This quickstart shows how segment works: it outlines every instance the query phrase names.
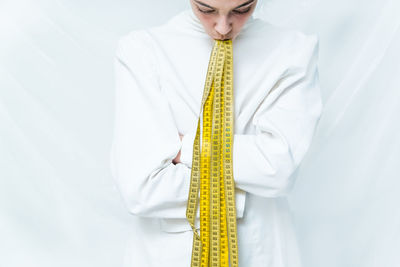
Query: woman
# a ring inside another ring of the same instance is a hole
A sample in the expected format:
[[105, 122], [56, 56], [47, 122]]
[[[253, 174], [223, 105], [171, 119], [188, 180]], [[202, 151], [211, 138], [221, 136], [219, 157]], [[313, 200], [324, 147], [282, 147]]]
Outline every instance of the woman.
[[310, 145], [322, 108], [317, 68], [318, 42], [316, 36], [280, 28], [252, 16], [257, 0], [190, 0], [191, 8], [173, 17], [164, 25], [130, 32], [119, 40], [115, 59], [116, 94], [116, 110], [114, 136], [111, 155], [111, 168], [114, 179], [129, 212], [135, 216], [131, 237], [126, 251], [125, 266], [164, 266], [183, 267], [190, 266], [192, 248], [193, 232], [186, 218], [186, 212], [193, 156], [193, 144], [196, 132], [205, 78], [211, 50], [216, 40], [232, 39], [233, 44], [234, 96], [234, 115], [233, 166], [239, 251], [239, 267], [300, 267], [301, 263], [286, 196], [294, 183], [294, 173]]

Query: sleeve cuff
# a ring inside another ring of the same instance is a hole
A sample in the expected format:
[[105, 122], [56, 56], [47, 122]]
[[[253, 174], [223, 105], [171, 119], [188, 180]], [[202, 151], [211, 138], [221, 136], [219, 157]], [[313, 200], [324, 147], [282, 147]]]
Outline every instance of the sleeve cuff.
[[183, 136], [183, 137], [181, 141], [182, 145], [181, 144], [181, 149], [180, 162], [184, 164], [190, 168], [192, 167], [193, 151], [194, 140], [195, 138], [196, 132], [190, 132]]
[[236, 217], [239, 218], [243, 218], [244, 213], [246, 196], [246, 192], [238, 188], [235, 188], [235, 195], [236, 213]]

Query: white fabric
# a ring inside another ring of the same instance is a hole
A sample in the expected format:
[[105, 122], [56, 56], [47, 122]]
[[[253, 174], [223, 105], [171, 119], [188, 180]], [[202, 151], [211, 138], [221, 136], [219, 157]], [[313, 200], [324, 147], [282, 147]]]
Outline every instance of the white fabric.
[[[15, 267], [111, 267], [122, 266], [125, 241], [136, 229], [131, 226], [137, 220], [127, 212], [111, 179], [109, 164], [110, 145], [114, 120], [114, 92], [112, 60], [117, 38], [130, 30], [160, 24], [187, 6], [190, 1], [131, 1], [109, 0], [89, 1], [63, 0], [1, 0], [0, 8], [0, 266]], [[340, 267], [344, 266], [367, 267], [400, 266], [398, 249], [400, 245], [399, 179], [400, 141], [398, 117], [400, 113], [400, 75], [397, 75], [400, 68], [400, 2], [395, 0], [265, 0], [263, 11], [257, 16], [279, 25], [319, 35], [320, 56], [318, 64], [324, 108], [319, 125], [311, 146], [297, 173], [296, 183], [288, 198], [294, 219], [303, 261], [306, 267]]]
[[[193, 147], [207, 67], [214, 40], [207, 34], [192, 10], [188, 9], [174, 17], [162, 26], [130, 32], [119, 40], [115, 58], [116, 98], [115, 126], [111, 160], [112, 173], [127, 208], [132, 214], [138, 216], [138, 223], [131, 226], [137, 230], [132, 236], [126, 257], [126, 266], [189, 266], [193, 233], [186, 219], [186, 206], [189, 187]], [[233, 170], [237, 193], [239, 261], [241, 267], [293, 267], [301, 265], [286, 196], [289, 192], [294, 181], [293, 173], [301, 161], [309, 146], [322, 109], [317, 67], [318, 51], [317, 37], [298, 32], [281, 29], [258, 19], [250, 18], [238, 36], [233, 42], [234, 80], [234, 107]], [[176, 165], [171, 162], [182, 148], [182, 163]], [[179, 133], [184, 134], [184, 141], [180, 142]]]

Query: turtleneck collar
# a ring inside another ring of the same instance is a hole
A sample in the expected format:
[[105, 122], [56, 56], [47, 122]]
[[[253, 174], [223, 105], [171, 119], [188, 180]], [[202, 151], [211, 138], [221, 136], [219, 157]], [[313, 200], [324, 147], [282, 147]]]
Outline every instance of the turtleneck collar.
[[[193, 8], [190, 8], [186, 10], [186, 13], [188, 17], [189, 22], [193, 27], [195, 30], [202, 33], [207, 34], [203, 26], [200, 21], [194, 13], [192, 9]], [[254, 21], [255, 19], [253, 15], [254, 14], [252, 14], [243, 26], [239, 34], [247, 30]]]

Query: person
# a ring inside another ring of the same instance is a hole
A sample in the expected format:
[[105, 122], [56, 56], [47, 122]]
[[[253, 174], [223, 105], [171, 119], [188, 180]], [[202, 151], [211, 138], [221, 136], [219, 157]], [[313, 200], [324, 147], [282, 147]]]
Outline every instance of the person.
[[187, 201], [190, 182], [193, 147], [209, 58], [215, 40], [233, 39], [234, 103], [233, 173], [235, 183], [235, 194], [239, 256], [239, 267], [298, 267], [302, 264], [287, 196], [294, 185], [296, 170], [308, 150], [322, 111], [322, 105], [317, 66], [318, 56], [318, 39], [316, 35], [276, 26], [252, 15], [258, 0], [190, 0], [190, 8], [174, 16], [164, 24], [132, 31], [119, 38], [115, 54], [115, 120], [110, 162], [112, 174], [124, 204], [133, 217], [132, 230], [125, 252], [124, 266], [146, 267], [157, 266], [190, 267], [193, 231], [186, 218]]

